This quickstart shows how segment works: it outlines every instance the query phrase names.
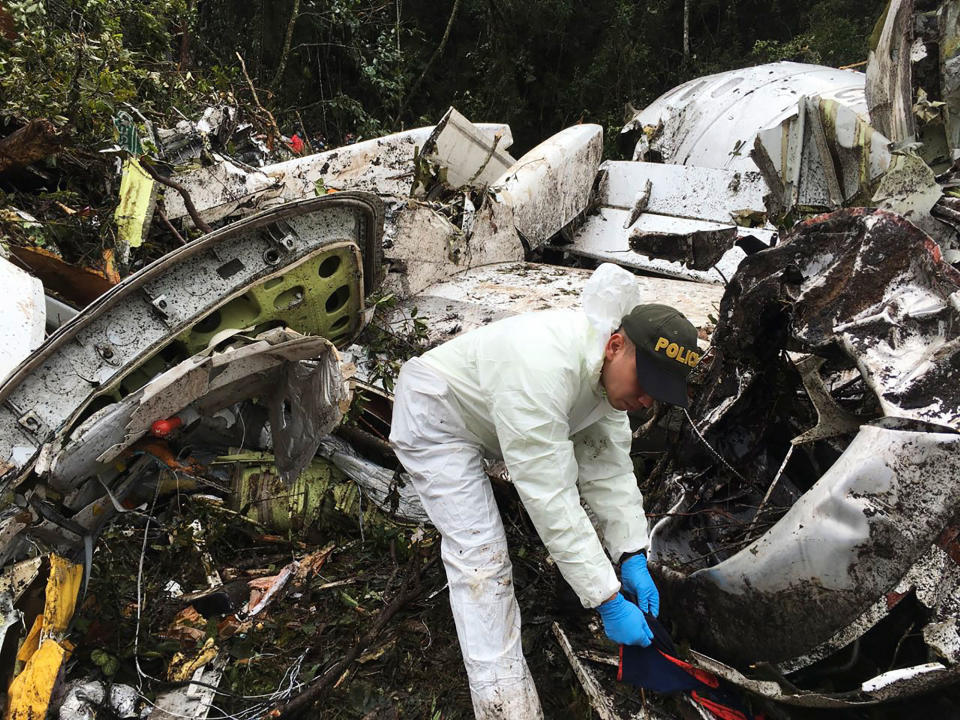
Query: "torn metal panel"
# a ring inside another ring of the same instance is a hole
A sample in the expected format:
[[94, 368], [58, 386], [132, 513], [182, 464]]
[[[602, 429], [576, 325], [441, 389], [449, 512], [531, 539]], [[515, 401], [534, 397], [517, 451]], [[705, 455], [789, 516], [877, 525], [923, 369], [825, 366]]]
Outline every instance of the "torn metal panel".
[[752, 693], [789, 706], [825, 709], [850, 709], [874, 705], [890, 700], [928, 692], [955, 682], [960, 676], [954, 667], [949, 669], [938, 663], [931, 663], [887, 672], [865, 681], [855, 690], [844, 692], [831, 692], [799, 691], [793, 686], [782, 687], [776, 682], [749, 678], [731, 666], [696, 651], [691, 651], [691, 662], [697, 667], [707, 670]]
[[[267, 205], [263, 202], [279, 195], [279, 182], [262, 171], [242, 164], [218, 154], [213, 154], [214, 165], [176, 173], [172, 178], [187, 191], [201, 218], [210, 224], [231, 216], [247, 215]], [[169, 220], [182, 220], [192, 227], [192, 222], [182, 196], [178, 191], [168, 188], [164, 192], [164, 207]]]
[[778, 125], [795, 110], [798, 95], [806, 95], [832, 99], [866, 118], [867, 110], [864, 94], [865, 77], [862, 73], [793, 62], [779, 62], [715, 74], [695, 79], [670, 90], [635, 116], [621, 131], [621, 141], [633, 150], [633, 160], [654, 160], [667, 163], [744, 171], [757, 170], [748, 155], [758, 131]]
[[157, 128], [156, 135], [159, 149], [164, 160], [173, 165], [178, 165], [200, 157], [204, 150], [210, 150], [212, 138], [221, 147], [225, 147], [228, 140], [237, 128], [237, 107], [221, 105], [206, 108], [198, 121], [183, 119], [172, 128]]
[[42, 344], [44, 337], [46, 308], [42, 282], [0, 256], [0, 288], [3, 288], [3, 305], [0, 309], [0, 380], [6, 377], [21, 361]]
[[[11, 467], [2, 477], [9, 483], [29, 467], [41, 446], [67, 427], [95, 396], [111, 389], [179, 334], [201, 323], [224, 304], [256, 285], [282, 276], [287, 266], [300, 264], [320, 254], [332, 243], [350, 241], [363, 251], [363, 274], [356, 273], [354, 286], [335, 291], [323, 303], [341, 307], [354, 295], [378, 285], [382, 208], [375, 196], [344, 193], [290, 204], [226, 227], [171, 253], [121, 283], [71, 321], [17, 369], [0, 388], [0, 460]], [[332, 327], [331, 340], [345, 342], [361, 323], [347, 316], [344, 329]]]
[[896, 143], [914, 139], [916, 127], [913, 111], [912, 47], [914, 42], [914, 0], [890, 0], [886, 9], [880, 34], [868, 57], [865, 92], [871, 122], [878, 131]]
[[[932, 611], [935, 618], [943, 616], [943, 597], [956, 593], [960, 585], [960, 580], [957, 576], [957, 567], [940, 548], [934, 546], [918, 559], [893, 588], [881, 596], [854, 620], [840, 630], [827, 640], [801, 655], [784, 662], [777, 663], [778, 670], [785, 674], [805, 668], [849, 646], [863, 636], [890, 612], [902, 598], [915, 591], [920, 602]], [[955, 608], [949, 608], [947, 613], [955, 613]], [[934, 624], [923, 627], [925, 636], [928, 628]]]
[[[512, 208], [516, 229], [531, 249], [540, 247], [588, 208], [595, 176], [602, 156], [602, 126], [583, 123], [561, 131], [529, 151], [490, 186], [490, 193], [495, 200]], [[482, 209], [476, 222], [482, 222]]]
[[797, 208], [803, 211], [836, 209], [858, 197], [865, 202], [872, 196], [878, 178], [886, 172], [891, 162], [888, 139], [876, 131], [859, 115], [836, 101], [815, 97], [804, 97], [799, 100], [796, 113], [778, 125], [758, 133], [751, 154], [771, 190], [768, 208], [778, 218]]
[[[662, 568], [664, 606], [697, 648], [741, 666], [769, 660], [789, 672], [842, 648], [873, 628], [911, 589], [931, 622], [942, 622], [958, 609], [946, 600], [960, 584], [951, 553], [955, 510], [960, 499], [960, 386], [957, 333], [960, 326], [960, 274], [942, 260], [937, 244], [902, 217], [880, 210], [853, 208], [800, 223], [782, 244], [744, 260], [721, 303], [712, 356], [690, 415], [697, 429], [684, 428], [671, 475], [686, 490], [680, 504], [652, 533], [652, 556]], [[783, 356], [784, 349], [816, 354], [822, 381], [807, 387], [827, 391], [849, 421], [865, 423], [849, 444], [845, 436], [801, 435], [816, 424], [825, 399], [797, 394], [802, 369]], [[956, 668], [895, 679], [890, 692], [909, 693], [950, 681]], [[758, 538], [753, 532], [759, 497], [777, 482], [779, 512]], [[867, 697], [841, 698], [842, 702], [876, 702], [891, 696], [879, 687]], [[776, 448], [788, 448], [793, 437], [793, 462]], [[729, 527], [746, 529], [745, 535], [727, 534]], [[721, 464], [699, 437], [724, 458]], [[894, 665], [877, 657], [878, 667]]]
[[950, 226], [933, 216], [932, 211], [943, 196], [943, 187], [938, 183], [932, 170], [918, 155], [905, 152], [897, 152], [892, 155], [890, 166], [881, 178], [871, 202], [878, 207], [893, 211], [901, 215], [936, 240], [944, 249], [954, 245], [956, 235]]
[[814, 355], [809, 355], [794, 363], [797, 369], [801, 373], [804, 387], [817, 412], [817, 425], [790, 440], [793, 445], [801, 444], [815, 440], [843, 435], [857, 431], [862, 423], [862, 419], [841, 407], [831, 395], [826, 387], [820, 371], [826, 360]]
[[[296, 469], [303, 461], [298, 450], [302, 441], [309, 445], [337, 424], [345, 411], [343, 406], [350, 394], [338, 356], [330, 342], [320, 337], [302, 337], [293, 331], [276, 329], [262, 334], [254, 340], [212, 355], [202, 354], [181, 362], [120, 402], [104, 408], [77, 428], [61, 451], [53, 451], [48, 470], [50, 486], [65, 493], [86, 477], [108, 474], [109, 464], [125, 450], [149, 432], [156, 421], [176, 416], [189, 408], [202, 415], [209, 416], [242, 400], [263, 395], [271, 406], [287, 404], [274, 411], [286, 420], [295, 416], [303, 421], [309, 438], [288, 438], [285, 424], [272, 425], [273, 437], [285, 467]], [[285, 374], [304, 363], [308, 381], [319, 374], [319, 394], [304, 393], [291, 401]], [[301, 418], [302, 404], [310, 405], [310, 417]]]
[[[800, 224], [793, 233], [813, 252], [793, 257], [805, 279], [798, 301], [796, 337], [816, 349], [837, 342], [855, 361], [869, 388], [874, 392], [885, 415], [933, 423], [960, 430], [960, 366], [953, 360], [960, 351], [956, 334], [960, 325], [960, 274], [944, 262], [938, 246], [915, 227], [892, 213], [857, 208]], [[835, 248], [837, 255], [820, 253], [812, 247], [822, 233]]]
[[314, 459], [290, 485], [284, 482], [277, 469], [274, 456], [266, 453], [246, 453], [218, 458], [216, 464], [229, 466], [233, 487], [231, 500], [235, 510], [245, 509], [247, 516], [276, 531], [285, 532], [306, 528], [317, 521], [332, 494], [334, 510], [354, 517], [359, 511], [360, 494], [356, 484], [349, 480], [331, 463], [322, 459]]
[[[582, 290], [593, 271], [531, 263], [502, 263], [472, 269], [432, 286], [415, 296], [401, 302], [387, 321], [401, 328], [413, 307], [418, 309], [417, 316], [426, 319], [431, 342], [440, 342], [495, 320], [525, 312], [555, 308], [580, 308]], [[723, 290], [717, 286], [653, 277], [637, 277], [637, 284], [642, 302], [656, 302], [668, 304], [681, 310], [706, 337], [712, 327], [711, 316], [715, 315]]]
[[716, 265], [730, 249], [738, 236], [737, 226], [718, 226], [696, 227], [700, 222], [683, 219], [665, 218], [659, 216], [656, 228], [647, 227], [649, 218], [631, 227], [628, 241], [631, 250], [640, 254], [670, 262], [680, 262], [690, 269], [705, 271]]
[[440, 180], [450, 189], [473, 188], [483, 188], [502, 176], [516, 161], [506, 150], [512, 140], [507, 127], [506, 132], [494, 132], [492, 139], [488, 133], [483, 133], [451, 106], [436, 126], [422, 147], [421, 156], [436, 166], [441, 174]]
[[[775, 229], [765, 222], [766, 212], [763, 201], [766, 188], [760, 173], [642, 162], [608, 162], [601, 165], [596, 200], [601, 209], [586, 219], [583, 225], [574, 232], [571, 245], [564, 247], [570, 253], [657, 273], [701, 281], [719, 283], [730, 277], [746, 253], [736, 246], [740, 238], [753, 238], [752, 245], [769, 246], [775, 237]], [[740, 224], [765, 226], [744, 227]]]
[[[575, 233], [571, 244], [562, 248], [569, 253], [661, 275], [722, 285], [731, 277], [747, 253], [735, 243], [737, 239], [755, 238], [764, 246], [771, 244], [776, 235], [774, 231], [762, 228], [747, 228], [734, 225], [644, 213], [640, 214], [634, 224], [624, 228], [630, 217], [630, 210], [602, 207], [597, 213], [591, 214]], [[721, 233], [721, 240], [730, 244], [710, 270], [696, 270], [685, 266], [683, 262], [649, 256], [635, 251], [630, 238], [647, 236], [665, 238], [659, 249], [674, 250], [673, 257], [694, 260], [687, 252], [689, 240], [695, 233]]]
[[270, 425], [278, 467], [282, 478], [289, 486], [314, 457], [323, 437], [339, 424], [349, 409], [352, 397], [334, 348], [330, 345], [325, 357], [288, 363], [283, 367], [277, 390], [269, 395]]
[[922, 631], [925, 643], [941, 658], [951, 665], [956, 665], [960, 659], [960, 634], [958, 634], [957, 617], [951, 617], [944, 621], [925, 625]]
[[[494, 223], [486, 220], [495, 215], [483, 214], [474, 225], [473, 233], [467, 234], [430, 206], [410, 200], [394, 217], [390, 246], [383, 252], [391, 268], [384, 282], [385, 289], [405, 298], [415, 295], [430, 285], [440, 282], [466, 269], [493, 263], [523, 260], [524, 247], [513, 230], [512, 218], [507, 217], [500, 222], [508, 225], [509, 233], [495, 233]], [[507, 215], [509, 210], [500, 206], [492, 209]]]
[[[929, 548], [960, 502], [960, 435], [951, 433], [913, 432], [865, 425], [838, 461], [790, 509], [771, 530], [736, 555], [712, 567], [697, 570], [684, 578], [682, 598], [667, 590], [670, 601], [679, 603], [675, 619], [705, 652], [741, 663], [788, 660], [831, 636], [836, 630], [854, 620], [875, 599], [897, 583], [917, 558]], [[670, 531], [661, 529], [655, 557], [667, 567], [684, 563], [691, 558], [671, 555]], [[668, 572], [666, 585], [670, 587], [674, 579]]]
[[[608, 160], [601, 164], [596, 203], [601, 206], [633, 211], [646, 183], [651, 183], [641, 212], [729, 224], [738, 217], [748, 213], [763, 219], [766, 211], [763, 198], [768, 189], [759, 171], [739, 171], [646, 162]], [[631, 225], [638, 218], [634, 217], [630, 221]]]
[[0, 575], [0, 595], [9, 596], [15, 604], [38, 575], [43, 557], [37, 556], [6, 567]]
[[[413, 158], [418, 148], [422, 148], [434, 130], [434, 125], [360, 142], [313, 155], [265, 166], [262, 172], [281, 183], [281, 197], [287, 201], [321, 194], [328, 189], [342, 190], [346, 189], [372, 192], [382, 196], [409, 197], [412, 185], [414, 172]], [[507, 150], [506, 138], [511, 138], [509, 127], [503, 124], [474, 123], [473, 127], [490, 140], [499, 133], [504, 138], [499, 146]]]

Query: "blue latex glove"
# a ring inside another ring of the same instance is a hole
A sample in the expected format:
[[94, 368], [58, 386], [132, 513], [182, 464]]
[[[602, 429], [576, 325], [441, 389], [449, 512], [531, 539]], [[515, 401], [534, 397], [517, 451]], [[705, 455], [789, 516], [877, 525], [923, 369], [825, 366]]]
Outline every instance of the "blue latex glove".
[[649, 646], [653, 639], [653, 635], [642, 613], [638, 607], [624, 598], [622, 594], [618, 593], [615, 597], [600, 605], [597, 609], [601, 616], [606, 635], [613, 641], [619, 644]]
[[621, 566], [621, 580], [624, 592], [635, 596], [637, 605], [641, 611], [648, 612], [656, 618], [659, 612], [659, 593], [648, 570], [646, 557], [639, 553], [628, 558]]

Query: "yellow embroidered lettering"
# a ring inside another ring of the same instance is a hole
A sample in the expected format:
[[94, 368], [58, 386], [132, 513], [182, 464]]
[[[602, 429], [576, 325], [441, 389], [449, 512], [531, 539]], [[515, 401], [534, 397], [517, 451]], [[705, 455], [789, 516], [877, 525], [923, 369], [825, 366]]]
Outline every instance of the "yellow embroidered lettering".
[[655, 346], [655, 352], [659, 351], [666, 347], [670, 343], [665, 337], [660, 337], [657, 342]]
[[667, 356], [672, 359], [677, 357], [680, 349], [676, 343], [670, 343], [667, 348], [666, 351]]
[[686, 363], [692, 367], [698, 363], [700, 358], [699, 354], [692, 352], [690, 352]]

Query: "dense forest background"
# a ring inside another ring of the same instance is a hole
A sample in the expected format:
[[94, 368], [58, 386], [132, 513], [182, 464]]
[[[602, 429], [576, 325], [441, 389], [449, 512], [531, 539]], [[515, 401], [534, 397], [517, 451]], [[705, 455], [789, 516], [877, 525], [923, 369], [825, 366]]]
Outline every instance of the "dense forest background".
[[[516, 142], [510, 152], [516, 157], [563, 128], [582, 121], [604, 125], [608, 157], [618, 157], [616, 135], [633, 108], [641, 109], [672, 86], [706, 73], [783, 59], [843, 66], [865, 63], [871, 32], [883, 12], [884, 0], [598, 0], [586, 4], [570, 0], [51, 0], [0, 0], [0, 241], [45, 248], [70, 263], [96, 268], [115, 280], [183, 242], [157, 222], [141, 249], [128, 256], [117, 239], [114, 211], [118, 204], [120, 161], [132, 151], [162, 175], [177, 172], [150, 142], [149, 126], [168, 129], [214, 105], [235, 105], [250, 134], [263, 138], [270, 152], [258, 161], [273, 161], [436, 122], [451, 104], [474, 122], [509, 122]], [[31, 150], [14, 163], [5, 149], [15, 145]], [[229, 144], [220, 151], [246, 158], [239, 148]], [[208, 152], [200, 162], [215, 162]]]
[[621, 126], [627, 106], [640, 108], [674, 85], [698, 75], [773, 60], [788, 59], [842, 66], [865, 61], [871, 29], [883, 10], [884, 0], [595, 0], [585, 3], [566, 0], [177, 0], [0, 0], [0, 136], [33, 118], [49, 118], [70, 143], [93, 150], [111, 139], [113, 116], [129, 104], [151, 119], [162, 121], [189, 114], [227, 94], [248, 103], [254, 99], [241, 67], [241, 56], [264, 109], [272, 112], [284, 134], [304, 133], [313, 145], [332, 145], [435, 122], [450, 104], [475, 121], [507, 121], [512, 125], [518, 155], [565, 126], [582, 121], [602, 123], [609, 133]]

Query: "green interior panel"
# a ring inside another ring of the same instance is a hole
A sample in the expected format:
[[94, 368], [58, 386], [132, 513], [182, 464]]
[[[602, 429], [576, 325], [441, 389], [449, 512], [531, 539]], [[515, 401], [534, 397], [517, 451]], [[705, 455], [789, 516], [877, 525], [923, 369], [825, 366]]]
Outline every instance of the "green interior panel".
[[360, 252], [355, 244], [347, 242], [334, 245], [301, 263], [269, 277], [218, 308], [177, 337], [177, 342], [191, 355], [204, 350], [215, 336], [227, 330], [253, 328], [258, 332], [273, 326], [285, 325], [303, 334], [323, 336], [337, 345], [343, 345], [361, 328], [363, 307]]

